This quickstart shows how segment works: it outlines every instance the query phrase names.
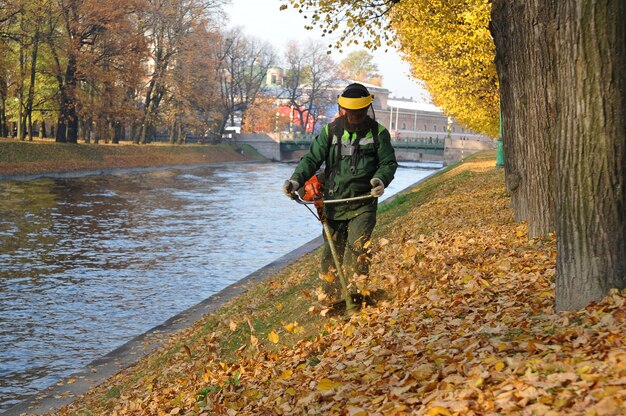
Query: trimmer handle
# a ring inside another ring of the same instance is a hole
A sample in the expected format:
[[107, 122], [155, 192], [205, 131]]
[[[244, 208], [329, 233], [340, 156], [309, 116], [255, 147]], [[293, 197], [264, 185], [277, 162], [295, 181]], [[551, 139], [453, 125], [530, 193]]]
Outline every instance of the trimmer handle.
[[305, 200], [296, 192], [292, 192], [291, 196], [293, 200], [300, 204], [307, 205], [313, 204], [321, 202], [326, 205], [330, 204], [334, 204], [345, 203], [363, 200], [374, 198], [371, 194], [368, 194], [355, 197], [339, 199], [323, 200], [324, 199], [318, 200], [312, 200], [314, 201]]

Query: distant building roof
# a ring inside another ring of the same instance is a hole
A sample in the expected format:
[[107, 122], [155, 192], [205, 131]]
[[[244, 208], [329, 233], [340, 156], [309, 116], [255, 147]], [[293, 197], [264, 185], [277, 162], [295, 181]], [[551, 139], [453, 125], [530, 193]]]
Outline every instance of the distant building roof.
[[400, 100], [389, 99], [387, 102], [387, 106], [395, 108], [417, 111], [420, 111], [442, 113], [442, 110], [436, 106], [432, 104], [426, 103], [422, 103]]
[[358, 83], [366, 87], [368, 90], [373, 91], [383, 92], [387, 94], [389, 94], [390, 91], [386, 88], [381, 86], [361, 81], [349, 79], [345, 79], [347, 80], [344, 80], [345, 84], [344, 87], [352, 83]]

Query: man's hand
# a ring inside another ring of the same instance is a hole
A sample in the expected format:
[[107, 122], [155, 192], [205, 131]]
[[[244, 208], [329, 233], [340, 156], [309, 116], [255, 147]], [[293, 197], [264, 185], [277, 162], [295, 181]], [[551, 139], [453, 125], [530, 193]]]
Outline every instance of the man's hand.
[[371, 195], [374, 197], [379, 197], [383, 195], [385, 186], [382, 180], [378, 178], [372, 178], [370, 181], [371, 186], [372, 184]]
[[292, 197], [292, 193], [297, 190], [300, 186], [298, 182], [294, 180], [286, 180], [284, 183], [282, 188], [285, 195], [291, 198]]

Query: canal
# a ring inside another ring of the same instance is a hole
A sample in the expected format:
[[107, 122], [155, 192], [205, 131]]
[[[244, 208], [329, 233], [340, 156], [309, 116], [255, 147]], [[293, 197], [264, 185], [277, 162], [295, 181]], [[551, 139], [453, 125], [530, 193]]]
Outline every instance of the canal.
[[[190, 307], [319, 235], [322, 231], [319, 223], [306, 209], [285, 197], [281, 191], [282, 182], [291, 175], [294, 165], [270, 163], [266, 164], [235, 164], [223, 166], [68, 179], [46, 179], [33, 181], [0, 183], [0, 412], [9, 408], [178, 313]], [[433, 173], [440, 164], [402, 163], [394, 181], [385, 192], [384, 199]]]

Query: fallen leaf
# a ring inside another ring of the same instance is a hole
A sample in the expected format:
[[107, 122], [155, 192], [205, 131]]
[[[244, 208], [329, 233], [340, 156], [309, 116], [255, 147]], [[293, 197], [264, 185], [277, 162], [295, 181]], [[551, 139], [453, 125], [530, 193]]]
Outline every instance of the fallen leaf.
[[337, 387], [342, 385], [342, 383], [335, 382], [329, 379], [325, 378], [324, 378], [319, 381], [317, 388], [320, 391], [326, 391]]

